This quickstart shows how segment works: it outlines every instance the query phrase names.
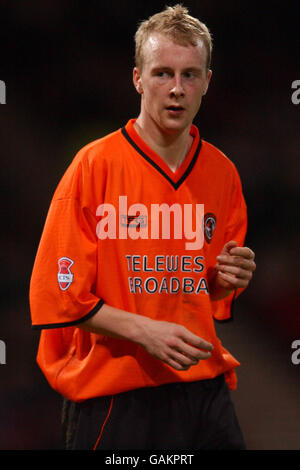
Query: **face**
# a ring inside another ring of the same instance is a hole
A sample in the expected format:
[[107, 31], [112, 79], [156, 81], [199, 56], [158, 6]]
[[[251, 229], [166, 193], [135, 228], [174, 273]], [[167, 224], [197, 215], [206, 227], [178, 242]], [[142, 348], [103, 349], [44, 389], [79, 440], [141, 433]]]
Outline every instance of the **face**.
[[207, 91], [212, 71], [206, 69], [207, 51], [201, 39], [196, 46], [190, 45], [186, 46], [178, 45], [166, 36], [157, 33], [150, 36], [144, 45], [143, 54], [144, 60], [142, 70], [135, 68], [133, 74], [133, 78], [136, 89], [141, 95], [141, 112], [139, 117], [143, 122], [145, 126], [153, 126], [165, 133], [180, 133], [189, 128], [201, 105], [202, 97]]

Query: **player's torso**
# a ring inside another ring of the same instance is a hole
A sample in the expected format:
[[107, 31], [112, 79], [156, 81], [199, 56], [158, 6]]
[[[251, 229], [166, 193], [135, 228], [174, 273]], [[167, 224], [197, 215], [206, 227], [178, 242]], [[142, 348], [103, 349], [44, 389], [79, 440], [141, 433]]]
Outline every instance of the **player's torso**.
[[209, 144], [200, 140], [198, 135], [194, 135], [194, 144], [182, 168], [174, 175], [161, 159], [139, 142], [127, 127], [122, 133], [117, 136], [119, 140], [112, 153], [105, 158], [105, 172], [103, 168], [102, 157], [94, 161], [92, 182], [94, 195], [99, 195], [99, 199], [94, 202], [93, 210], [96, 217], [96, 231], [98, 242], [98, 276], [96, 288], [98, 295], [111, 305], [135, 312], [142, 312], [156, 318], [168, 318], [168, 312], [163, 308], [168, 298], [168, 309], [172, 307], [174, 312], [188, 311], [190, 316], [193, 310], [199, 310], [199, 303], [210, 317], [209, 281], [216, 259], [223, 245], [230, 193], [230, 184], [221, 160], [220, 165]]

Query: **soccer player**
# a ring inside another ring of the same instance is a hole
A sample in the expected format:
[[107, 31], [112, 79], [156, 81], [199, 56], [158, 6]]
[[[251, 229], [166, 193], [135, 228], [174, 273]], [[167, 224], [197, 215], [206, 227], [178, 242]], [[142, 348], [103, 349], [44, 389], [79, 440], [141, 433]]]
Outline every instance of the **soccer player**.
[[215, 332], [214, 320], [230, 319], [232, 301], [248, 286], [256, 266], [253, 251], [244, 245], [247, 223], [246, 206], [238, 173], [234, 165], [220, 150], [203, 140], [193, 122], [208, 88], [212, 73], [210, 69], [212, 43], [209, 29], [180, 5], [165, 9], [141, 23], [136, 33], [136, 62], [133, 72], [134, 85], [141, 98], [140, 114], [120, 129], [87, 145], [76, 155], [55, 191], [38, 250], [31, 279], [30, 295], [32, 326], [41, 330], [37, 360], [50, 385], [64, 397], [64, 420], [67, 449], [246, 449], [230, 394], [237, 382], [235, 369], [240, 364], [222, 345]]

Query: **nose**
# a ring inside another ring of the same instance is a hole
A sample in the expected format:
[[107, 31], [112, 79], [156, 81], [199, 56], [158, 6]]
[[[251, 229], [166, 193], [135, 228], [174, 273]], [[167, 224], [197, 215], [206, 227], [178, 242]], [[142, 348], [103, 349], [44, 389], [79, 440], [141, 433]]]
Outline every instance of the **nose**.
[[180, 76], [174, 76], [174, 77], [170, 91], [171, 98], [172, 97], [176, 97], [176, 98], [184, 96], [185, 93], [182, 81], [182, 77]]

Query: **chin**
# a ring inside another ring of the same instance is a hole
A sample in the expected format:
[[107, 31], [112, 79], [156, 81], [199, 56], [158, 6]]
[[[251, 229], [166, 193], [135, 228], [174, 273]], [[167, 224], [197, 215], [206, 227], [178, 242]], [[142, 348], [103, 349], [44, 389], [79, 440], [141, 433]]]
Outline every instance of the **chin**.
[[169, 133], [179, 133], [186, 129], [188, 127], [190, 127], [190, 124], [186, 122], [182, 122], [182, 121], [180, 122], [166, 122], [162, 127]]

